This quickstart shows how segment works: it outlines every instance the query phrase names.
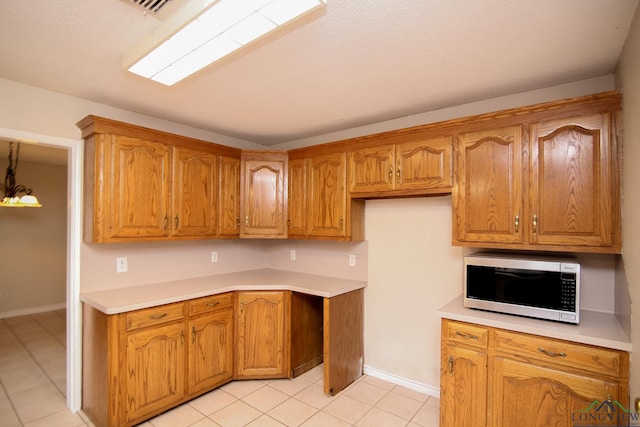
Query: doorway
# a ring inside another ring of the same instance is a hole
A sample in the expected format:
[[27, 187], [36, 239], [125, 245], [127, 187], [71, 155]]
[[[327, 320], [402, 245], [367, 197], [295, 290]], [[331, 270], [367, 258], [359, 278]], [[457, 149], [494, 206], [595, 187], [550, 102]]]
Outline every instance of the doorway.
[[66, 400], [67, 406], [73, 413], [81, 409], [81, 374], [82, 370], [81, 343], [81, 305], [79, 300], [80, 286], [80, 257], [82, 213], [82, 140], [63, 138], [4, 128], [0, 128], [0, 138], [15, 141], [19, 141], [23, 144], [30, 144], [67, 149], [67, 223], [66, 272], [66, 345], [67, 350], [66, 361]]

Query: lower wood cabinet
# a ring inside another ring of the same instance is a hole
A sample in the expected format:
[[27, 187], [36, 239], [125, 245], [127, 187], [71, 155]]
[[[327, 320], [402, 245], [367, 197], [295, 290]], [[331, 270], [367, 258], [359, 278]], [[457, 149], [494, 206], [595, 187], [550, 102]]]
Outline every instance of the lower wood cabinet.
[[240, 379], [259, 378], [288, 378], [290, 374], [289, 350], [290, 346], [290, 311], [291, 291], [244, 291], [237, 293], [236, 340], [236, 378]]
[[443, 319], [442, 328], [440, 426], [562, 426], [582, 425], [588, 417], [597, 417], [599, 425], [624, 425], [624, 408], [629, 409], [629, 353], [620, 351]]

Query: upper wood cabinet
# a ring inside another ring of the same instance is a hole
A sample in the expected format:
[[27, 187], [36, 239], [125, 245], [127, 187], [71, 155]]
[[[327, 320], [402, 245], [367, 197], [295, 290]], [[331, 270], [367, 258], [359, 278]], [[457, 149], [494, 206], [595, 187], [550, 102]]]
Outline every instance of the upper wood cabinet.
[[[238, 198], [227, 196], [226, 177], [222, 188], [218, 169], [219, 155], [224, 159], [240, 159], [240, 150], [92, 116], [88, 116], [79, 123], [85, 143], [85, 230], [84, 235], [85, 241], [95, 243], [195, 239], [213, 238], [219, 234], [228, 235], [225, 219], [234, 214], [237, 225], [237, 208], [232, 214], [218, 209], [218, 199], [231, 203]], [[221, 170], [226, 163], [221, 161]]]
[[270, 151], [243, 151], [241, 157], [241, 205], [240, 209], [241, 225], [240, 237], [267, 238], [287, 238], [287, 188], [288, 158], [286, 152]]
[[238, 237], [240, 232], [240, 159], [227, 156], [219, 156], [219, 194], [218, 201], [219, 227], [218, 234], [222, 237]]
[[586, 252], [619, 253], [621, 249], [619, 161], [616, 135], [613, 131], [616, 112], [605, 112], [531, 123], [492, 130], [464, 133], [457, 135], [455, 178], [453, 204], [453, 244], [494, 248], [529, 249]]
[[349, 154], [349, 191], [353, 197], [374, 197], [429, 194], [442, 194], [451, 192], [451, 168], [452, 138], [448, 136], [444, 137], [422, 138], [414, 137], [402, 138], [405, 142], [388, 143], [354, 149]]
[[353, 200], [348, 196], [346, 184], [347, 170], [347, 154], [343, 151], [326, 151], [318, 153], [308, 153], [303, 150], [297, 152], [290, 160], [289, 171], [290, 175], [289, 196], [289, 217], [288, 228], [290, 237], [301, 238], [347, 241], [363, 240], [364, 201]]

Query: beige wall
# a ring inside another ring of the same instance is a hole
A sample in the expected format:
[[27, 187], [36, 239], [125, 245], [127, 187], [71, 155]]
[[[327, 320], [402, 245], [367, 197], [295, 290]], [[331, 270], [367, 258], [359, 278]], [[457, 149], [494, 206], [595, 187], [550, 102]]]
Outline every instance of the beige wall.
[[[439, 390], [439, 328], [436, 310], [461, 292], [461, 259], [464, 249], [450, 246], [451, 224], [451, 197], [367, 201], [365, 207], [367, 244], [352, 244], [317, 242], [225, 241], [104, 245], [82, 245], [81, 262], [81, 287], [83, 291], [125, 286], [213, 274], [266, 265], [303, 271], [328, 272], [341, 276], [368, 277], [368, 287], [365, 292], [365, 366], [372, 372], [435, 393]], [[201, 132], [175, 125], [78, 99], [6, 81], [0, 80], [0, 92], [10, 91], [11, 97], [0, 97], [0, 128], [18, 129], [47, 135], [80, 138], [74, 123], [87, 114], [92, 113], [196, 137]], [[610, 90], [614, 87], [613, 75], [446, 109], [291, 143], [290, 147], [302, 146], [441, 120]], [[598, 257], [587, 262], [605, 283], [595, 287], [607, 294], [613, 287], [613, 259]], [[116, 273], [115, 259], [119, 256], [128, 256], [129, 273]], [[356, 253], [359, 260], [355, 268], [344, 267], [349, 253]], [[219, 251], [219, 261], [216, 265], [209, 262], [212, 249]], [[299, 262], [289, 263], [289, 249], [296, 249]], [[597, 297], [591, 302], [598, 305], [601, 299]], [[612, 307], [609, 299], [603, 309]]]
[[640, 316], [638, 308], [640, 304], [640, 224], [638, 220], [640, 216], [640, 169], [638, 165], [640, 159], [640, 8], [637, 8], [632, 26], [623, 50], [617, 73], [617, 84], [623, 91], [624, 150], [623, 199], [623, 254], [622, 259], [632, 305], [632, 343], [635, 350], [632, 354], [631, 369], [631, 393], [632, 401], [640, 396]]
[[[61, 166], [28, 162], [21, 159], [18, 165], [16, 177], [17, 183], [30, 187], [43, 205], [43, 208], [0, 208], [0, 271], [2, 275], [0, 279], [0, 318], [9, 317], [64, 306], [66, 297], [67, 192], [67, 166]], [[7, 165], [8, 143], [0, 141], [0, 172], [4, 180]]]

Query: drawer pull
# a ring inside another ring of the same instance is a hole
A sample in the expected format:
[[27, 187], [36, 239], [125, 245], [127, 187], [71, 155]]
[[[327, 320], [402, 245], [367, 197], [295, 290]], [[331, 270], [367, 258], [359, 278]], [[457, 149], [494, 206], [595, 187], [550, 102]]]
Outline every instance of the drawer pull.
[[566, 353], [562, 352], [559, 353], [555, 352], [548, 351], [543, 348], [538, 348], [538, 351], [545, 354], [546, 355], [552, 357], [565, 357], [567, 356]]
[[213, 307], [218, 305], [221, 303], [218, 301], [214, 301], [216, 302], [206, 304], [207, 307]]
[[471, 339], [478, 340], [479, 338], [478, 336], [469, 334], [463, 333], [459, 331], [456, 331], [456, 335], [457, 335], [465, 339]]
[[158, 320], [163, 318], [167, 316], [169, 314], [167, 313], [166, 312], [159, 315], [152, 315], [148, 317], [153, 320]]

